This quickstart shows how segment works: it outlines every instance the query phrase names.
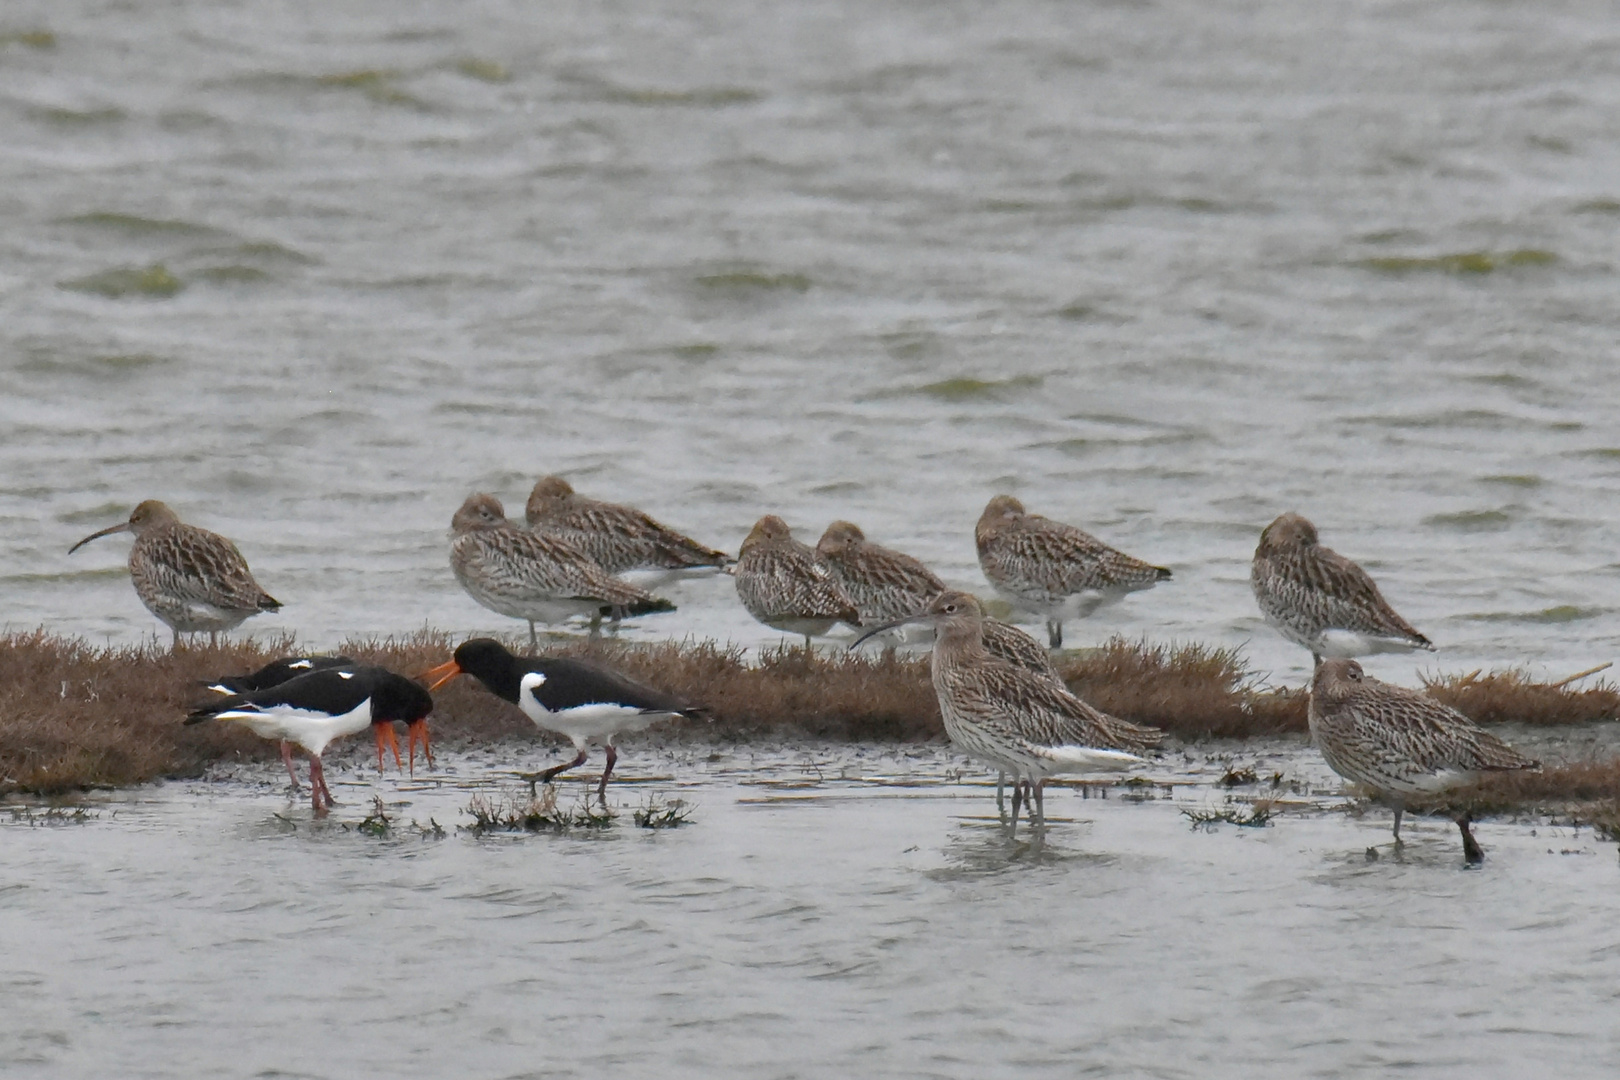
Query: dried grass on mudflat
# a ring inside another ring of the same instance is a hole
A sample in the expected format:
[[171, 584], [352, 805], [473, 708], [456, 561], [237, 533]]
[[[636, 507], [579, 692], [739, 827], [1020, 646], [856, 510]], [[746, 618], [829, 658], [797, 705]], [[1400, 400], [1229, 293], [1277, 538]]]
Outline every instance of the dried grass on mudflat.
[[[126, 785], [164, 776], [191, 776], [220, 761], [270, 759], [276, 747], [231, 724], [182, 725], [188, 709], [211, 696], [203, 684], [224, 674], [251, 671], [274, 657], [299, 651], [292, 638], [187, 647], [172, 655], [162, 646], [102, 648], [77, 639], [32, 632], [0, 637], [0, 791], [49, 792], [94, 785]], [[579, 641], [549, 651], [601, 659], [652, 685], [707, 706], [714, 719], [660, 725], [662, 737], [701, 740], [927, 741], [944, 738], [925, 657], [769, 650], [749, 662], [740, 650], [705, 642], [672, 642], [648, 647]], [[1185, 739], [1254, 737], [1306, 731], [1306, 696], [1303, 689], [1271, 689], [1260, 684], [1235, 651], [1114, 639], [1100, 649], [1065, 656], [1060, 668], [1074, 690], [1101, 709]], [[1434, 680], [1430, 691], [1481, 722], [1580, 723], [1620, 716], [1620, 692], [1603, 683], [1586, 689], [1556, 688], [1507, 672]], [[519, 711], [462, 677], [435, 693], [434, 738], [452, 745], [543, 738]], [[457, 642], [444, 633], [426, 631], [399, 638], [346, 641], [341, 652], [412, 676], [447, 659]]]

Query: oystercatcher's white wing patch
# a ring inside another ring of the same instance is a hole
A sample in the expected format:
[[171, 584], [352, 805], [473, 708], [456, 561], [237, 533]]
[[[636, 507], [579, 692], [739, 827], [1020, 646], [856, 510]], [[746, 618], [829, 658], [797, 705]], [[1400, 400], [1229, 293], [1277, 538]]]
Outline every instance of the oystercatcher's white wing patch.
[[345, 680], [351, 680], [355, 675], [351, 672], [339, 671], [338, 673], [339, 677]]
[[299, 659], [288, 664], [288, 668], [293, 670], [302, 669], [308, 669], [313, 667], [313, 661], [306, 659]]

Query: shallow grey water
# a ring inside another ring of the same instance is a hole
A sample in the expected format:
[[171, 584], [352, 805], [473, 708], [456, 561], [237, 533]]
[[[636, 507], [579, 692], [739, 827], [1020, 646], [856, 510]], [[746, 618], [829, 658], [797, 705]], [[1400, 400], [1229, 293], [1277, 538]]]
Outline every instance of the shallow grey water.
[[[1466, 871], [1449, 822], [1413, 820], [1400, 857], [1388, 848], [1388, 814], [1349, 818], [1318, 758], [1294, 744], [1244, 749], [1236, 761], [1288, 775], [1281, 814], [1268, 828], [1192, 831], [1180, 810], [1224, 807], [1227, 795], [1209, 786], [1225, 765], [1202, 755], [1156, 765], [1146, 802], [1051, 791], [1046, 846], [1010, 842], [994, 822], [990, 788], [949, 778], [957, 759], [932, 750], [637, 751], [627, 754], [619, 823], [601, 833], [473, 837], [464, 807], [525, 755], [447, 756], [435, 778], [414, 784], [349, 770], [333, 817], [316, 825], [267, 767], [211, 784], [176, 784], [99, 799], [82, 825], [0, 816], [0, 1068], [8, 1076], [582, 1076], [770, 1077], [1079, 1075], [1206, 1076], [1525, 1076], [1554, 1061], [1561, 1076], [1609, 1076], [1619, 1063], [1611, 903], [1618, 867], [1614, 844], [1545, 824], [1482, 823], [1486, 865]], [[694, 807], [688, 826], [651, 833], [627, 823], [629, 808], [674, 797]], [[374, 793], [386, 799], [397, 829], [385, 839], [355, 831]], [[405, 824], [433, 819], [449, 833], [430, 840]]]
[[[0, 622], [129, 641], [158, 630], [120, 577], [127, 540], [105, 540], [68, 559], [67, 546], [151, 496], [236, 539], [285, 612], [249, 625], [327, 644], [351, 633], [507, 628], [459, 592], [445, 562], [445, 529], [463, 495], [487, 488], [516, 509], [537, 474], [560, 470], [591, 494], [632, 501], [713, 543], [733, 547], [760, 513], [780, 512], [809, 539], [841, 516], [982, 592], [969, 531], [987, 496], [1002, 490], [1175, 570], [1177, 580], [1070, 633], [1080, 644], [1113, 631], [1244, 645], [1259, 668], [1297, 679], [1305, 659], [1260, 624], [1244, 578], [1259, 526], [1290, 507], [1317, 519], [1327, 542], [1365, 562], [1452, 669], [1523, 662], [1558, 675], [1610, 658], [1619, 629], [1614, 238], [1620, 203], [1620, 23], [1609, 4], [1339, 3], [612, 3], [520, 5], [12, 2], [0, 26]], [[769, 643], [722, 578], [673, 585], [681, 610], [626, 632]], [[1409, 678], [1415, 661], [1391, 659], [1379, 673]]]

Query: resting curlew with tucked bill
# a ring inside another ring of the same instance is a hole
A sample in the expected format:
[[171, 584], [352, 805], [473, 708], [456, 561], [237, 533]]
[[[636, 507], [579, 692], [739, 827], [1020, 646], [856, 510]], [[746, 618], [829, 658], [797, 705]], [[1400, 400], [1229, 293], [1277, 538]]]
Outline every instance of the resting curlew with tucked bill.
[[787, 524], [780, 518], [769, 514], [757, 522], [741, 546], [734, 574], [738, 596], [751, 615], [763, 624], [788, 633], [804, 635], [807, 652], [813, 636], [825, 634], [840, 620], [855, 628], [861, 625], [859, 610], [812, 548], [794, 539]]
[[[1313, 739], [1329, 766], [1339, 775], [1371, 790], [1378, 801], [1394, 809], [1393, 838], [1400, 844], [1400, 823], [1408, 801], [1433, 802], [1447, 790], [1472, 781], [1483, 772], [1539, 768], [1537, 763], [1453, 709], [1422, 692], [1367, 678], [1356, 660], [1328, 658], [1317, 666], [1311, 687], [1308, 720]], [[1469, 814], [1459, 811], [1453, 816], [1461, 832], [1467, 862], [1481, 862], [1483, 855], [1471, 832]]]
[[1301, 515], [1285, 512], [1263, 530], [1251, 564], [1251, 588], [1266, 620], [1289, 640], [1309, 649], [1317, 666], [1326, 658], [1350, 658], [1385, 652], [1433, 649], [1432, 643], [1392, 609], [1368, 573], [1351, 560], [1319, 544], [1316, 527]]
[[[1109, 716], [1085, 703], [1049, 678], [992, 656], [984, 643], [984, 615], [978, 600], [966, 592], [948, 591], [936, 598], [925, 612], [869, 630], [861, 639], [911, 621], [933, 623], [937, 635], [931, 659], [932, 678], [947, 735], [966, 754], [1010, 774], [1028, 787], [1031, 824], [1044, 827], [1044, 782], [1054, 774], [1119, 770], [1144, 760], [1140, 755], [1160, 742], [1163, 733]], [[1012, 829], [1016, 830], [1021, 787], [1015, 785]]]
[[582, 551], [564, 539], [519, 528], [507, 520], [501, 502], [490, 494], [469, 495], [453, 518], [450, 563], [458, 581], [474, 600], [497, 613], [528, 621], [532, 646], [537, 644], [535, 622], [559, 623], [576, 614], [592, 617], [593, 630], [605, 612], [615, 617], [673, 611], [673, 603], [610, 575]]
[[1077, 527], [1027, 513], [1018, 499], [1002, 494], [990, 499], [976, 526], [975, 536], [980, 566], [994, 589], [1015, 607], [1044, 616], [1052, 649], [1062, 646], [1062, 624], [1066, 619], [1086, 617], [1098, 608], [1118, 601], [1129, 593], [1153, 587], [1159, 581], [1171, 578], [1171, 570], [1147, 563], [1112, 548]]
[[105, 528], [82, 539], [68, 550], [70, 555], [89, 542], [114, 533], [129, 532], [136, 536], [128, 562], [134, 588], [143, 605], [173, 631], [173, 647], [178, 649], [181, 633], [208, 632], [214, 643], [220, 631], [233, 629], [254, 614], [278, 611], [282, 605], [262, 589], [254, 579], [243, 556], [230, 539], [181, 521], [169, 507], [157, 500], [145, 500], [136, 506], [125, 523]]
[[526, 520], [531, 530], [561, 537], [595, 560], [607, 573], [618, 574], [634, 570], [680, 571], [726, 567], [734, 561], [726, 553], [711, 549], [661, 523], [634, 507], [595, 500], [578, 494], [564, 478], [549, 475], [536, 482], [526, 503]]

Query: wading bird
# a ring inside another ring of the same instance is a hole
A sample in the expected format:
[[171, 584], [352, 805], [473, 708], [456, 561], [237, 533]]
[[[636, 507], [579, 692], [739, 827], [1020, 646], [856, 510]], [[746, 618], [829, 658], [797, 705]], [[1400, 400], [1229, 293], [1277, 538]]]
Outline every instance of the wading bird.
[[578, 752], [573, 760], [533, 775], [533, 781], [550, 782], [557, 774], [586, 763], [588, 745], [604, 745], [607, 761], [596, 794], [605, 807], [605, 791], [617, 759], [616, 740], [620, 733], [639, 731], [660, 720], [677, 717], [700, 718], [703, 710], [596, 663], [573, 658], [516, 656], [494, 639], [471, 639], [457, 648], [451, 660], [422, 674], [433, 690], [463, 673], [475, 677], [488, 691], [518, 706], [538, 728], [566, 736]]
[[680, 571], [726, 567], [734, 561], [726, 553], [711, 549], [661, 523], [634, 507], [594, 500], [576, 493], [567, 480], [549, 475], [536, 482], [526, 504], [526, 519], [531, 530], [559, 537], [574, 545], [613, 575], [635, 570]]
[[[1393, 835], [1400, 845], [1400, 823], [1408, 802], [1434, 802], [1450, 789], [1468, 783], [1484, 772], [1540, 768], [1538, 763], [1476, 725], [1464, 715], [1421, 692], [1366, 677], [1356, 660], [1331, 658], [1318, 664], [1311, 687], [1308, 720], [1313, 739], [1329, 766], [1342, 777], [1370, 789], [1378, 801], [1394, 809]], [[1467, 811], [1451, 812], [1462, 836], [1466, 862], [1477, 863], [1484, 857], [1472, 833]]]
[[1371, 577], [1357, 563], [1319, 544], [1316, 527], [1301, 515], [1285, 512], [1263, 530], [1251, 564], [1251, 588], [1266, 620], [1289, 640], [1308, 649], [1317, 665], [1325, 658], [1351, 658], [1385, 652], [1435, 649], [1431, 642], [1404, 619], [1386, 601]]
[[136, 506], [125, 523], [103, 529], [82, 539], [69, 550], [70, 555], [89, 542], [114, 533], [129, 532], [136, 536], [128, 562], [134, 588], [143, 604], [173, 631], [173, 647], [178, 649], [181, 633], [208, 632], [213, 643], [220, 631], [233, 629], [250, 616], [279, 610], [282, 605], [257, 584], [237, 547], [225, 537], [182, 522], [170, 508], [158, 500], [145, 500]]
[[1147, 589], [1172, 576], [1169, 569], [1149, 564], [1110, 547], [1077, 527], [1027, 513], [1019, 500], [1003, 494], [990, 499], [976, 526], [975, 536], [980, 566], [994, 589], [1016, 608], [1039, 614], [1045, 619], [1051, 649], [1062, 647], [1062, 624], [1066, 619], [1083, 618], [1102, 607], [1116, 602], [1131, 592]]
[[209, 720], [240, 722], [261, 737], [289, 741], [302, 747], [309, 755], [312, 798], [316, 814], [323, 814], [335, 802], [325, 781], [320, 756], [333, 740], [371, 728], [378, 729], [379, 759], [384, 739], [380, 729], [386, 729], [391, 739], [393, 722], [405, 722], [411, 729], [424, 728], [433, 706], [431, 694], [415, 682], [376, 666], [362, 665], [350, 667], [340, 666], [311, 671], [265, 689], [230, 695], [191, 712], [185, 723], [194, 724]]
[[782, 518], [769, 514], [757, 522], [741, 546], [734, 576], [738, 595], [747, 611], [759, 622], [783, 632], [804, 635], [807, 653], [813, 636], [825, 634], [840, 620], [855, 628], [861, 625], [859, 610], [812, 548], [794, 539]]

